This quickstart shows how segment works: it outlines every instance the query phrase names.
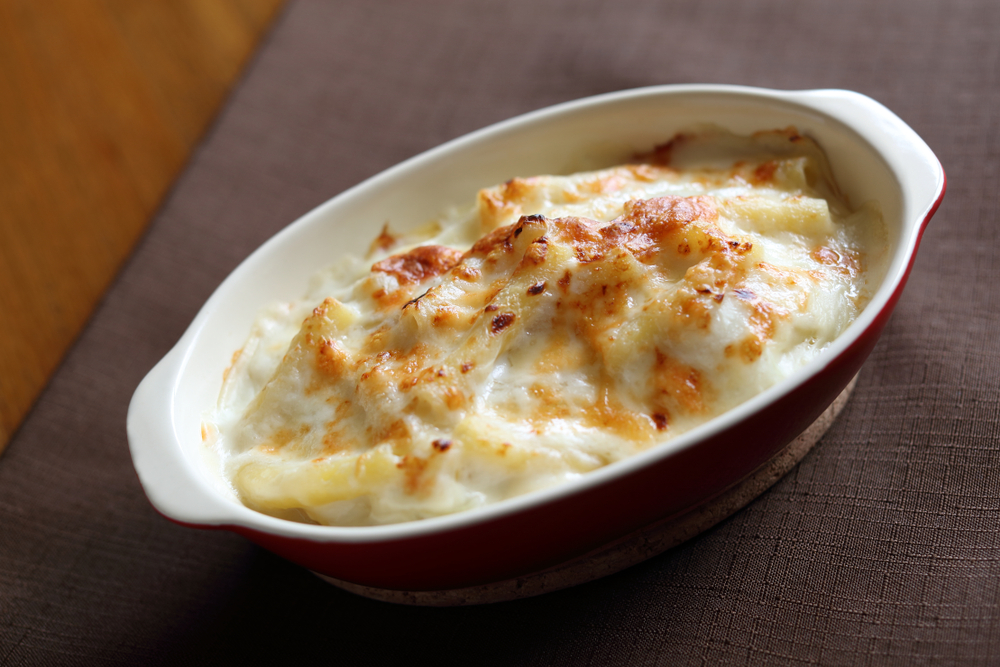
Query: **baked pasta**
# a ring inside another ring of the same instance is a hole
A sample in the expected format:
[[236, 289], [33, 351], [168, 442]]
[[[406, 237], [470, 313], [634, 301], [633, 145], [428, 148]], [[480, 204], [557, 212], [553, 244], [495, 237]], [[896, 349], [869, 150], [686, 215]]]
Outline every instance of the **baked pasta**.
[[564, 482], [657, 445], [730, 409], [779, 381], [821, 353], [855, 318], [868, 300], [868, 265], [885, 248], [884, 229], [875, 202], [852, 209], [838, 192], [822, 150], [792, 129], [741, 137], [709, 129], [687, 132], [622, 166], [565, 176], [519, 177], [479, 192], [473, 205], [403, 236], [383, 228], [368, 258], [346, 258], [316, 278], [307, 298], [265, 310], [227, 372], [218, 405], [202, 429], [236, 494], [252, 509], [289, 519], [335, 525], [369, 525], [414, 520], [457, 512]]

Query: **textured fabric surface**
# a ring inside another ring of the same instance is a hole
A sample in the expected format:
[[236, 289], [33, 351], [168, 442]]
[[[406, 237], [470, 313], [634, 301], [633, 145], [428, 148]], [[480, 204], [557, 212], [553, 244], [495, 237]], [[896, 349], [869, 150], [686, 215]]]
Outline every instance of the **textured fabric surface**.
[[[153, 664], [323, 660], [340, 664], [444, 663], [497, 665], [866, 664], [996, 664], [1000, 659], [1000, 442], [998, 434], [998, 196], [1000, 177], [1000, 5], [991, 0], [862, 2], [685, 0], [677, 2], [395, 2], [292, 0], [107, 298], [0, 461], [0, 664]], [[843, 414], [817, 448], [777, 485], [733, 518], [667, 554], [604, 580], [538, 598], [477, 608], [431, 609], [397, 607], [353, 597], [229, 533], [190, 530], [170, 524], [150, 508], [132, 471], [124, 431], [126, 406], [141, 377], [173, 345], [210, 292], [244, 256], [284, 225], [352, 184], [436, 144], [512, 115], [583, 96], [655, 83], [722, 82], [792, 89], [840, 86], [867, 94], [889, 106], [925, 138], [949, 172], [950, 189], [926, 236], [906, 291]]]

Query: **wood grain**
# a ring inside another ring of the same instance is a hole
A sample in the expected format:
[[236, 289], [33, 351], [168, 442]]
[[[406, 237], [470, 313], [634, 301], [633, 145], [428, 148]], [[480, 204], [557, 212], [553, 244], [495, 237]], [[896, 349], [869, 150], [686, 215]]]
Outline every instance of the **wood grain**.
[[259, 40], [277, 14], [282, 0], [0, 0], [0, 452], [5, 446], [92, 311], [205, 130]]

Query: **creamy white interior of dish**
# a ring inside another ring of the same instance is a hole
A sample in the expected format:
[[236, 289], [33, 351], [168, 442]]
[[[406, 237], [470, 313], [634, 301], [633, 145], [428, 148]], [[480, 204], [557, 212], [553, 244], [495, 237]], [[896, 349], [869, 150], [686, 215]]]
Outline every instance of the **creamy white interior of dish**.
[[248, 507], [282, 518], [336, 525], [370, 525], [414, 520], [465, 510], [570, 480], [658, 445], [742, 403], [818, 356], [855, 318], [868, 300], [872, 270], [886, 253], [885, 231], [875, 202], [852, 209], [838, 193], [820, 148], [791, 129], [738, 137], [715, 129], [688, 132], [623, 166], [568, 176], [525, 176], [479, 192], [474, 204], [402, 237], [386, 229], [374, 240], [371, 257], [345, 257], [315, 277], [305, 298], [265, 309], [227, 371], [217, 406], [206, 419], [203, 433], [233, 490]]

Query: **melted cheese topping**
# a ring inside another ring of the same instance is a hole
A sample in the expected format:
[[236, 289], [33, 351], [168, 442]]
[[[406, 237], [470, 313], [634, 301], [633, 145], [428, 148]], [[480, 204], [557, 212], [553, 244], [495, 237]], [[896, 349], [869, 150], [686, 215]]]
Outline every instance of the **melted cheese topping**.
[[865, 263], [882, 222], [874, 204], [852, 213], [837, 192], [822, 154], [814, 144], [790, 130], [741, 138], [715, 131], [681, 135], [631, 164], [577, 175], [517, 178], [479, 193], [474, 208], [423, 231], [434, 236], [418, 243], [382, 231], [367, 262], [350, 257], [318, 278], [307, 299], [262, 313], [246, 345], [236, 354], [208, 429], [233, 488], [249, 507], [281, 517], [337, 525], [363, 525], [404, 521], [457, 512], [569, 480], [651, 447], [723, 413], [785, 377], [821, 352], [853, 320], [867, 299]]

